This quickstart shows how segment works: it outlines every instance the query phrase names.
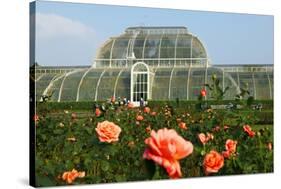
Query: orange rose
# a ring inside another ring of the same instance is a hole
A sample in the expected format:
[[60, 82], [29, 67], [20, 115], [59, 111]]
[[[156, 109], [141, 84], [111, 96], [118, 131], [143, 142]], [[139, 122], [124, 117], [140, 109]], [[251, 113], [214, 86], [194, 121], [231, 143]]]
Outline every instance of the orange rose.
[[96, 128], [95, 129], [98, 135], [99, 139], [101, 142], [105, 142], [110, 143], [118, 141], [118, 138], [121, 131], [121, 128], [117, 125], [112, 122], [106, 121], [102, 121], [104, 122], [99, 122]]
[[202, 144], [205, 145], [208, 141], [213, 139], [214, 138], [213, 134], [207, 133], [207, 135], [203, 134], [205, 133], [201, 133], [197, 135], [199, 136], [198, 137]]
[[251, 137], [253, 137], [255, 134], [254, 130], [253, 132], [250, 126], [248, 125], [244, 125], [243, 128], [246, 133]]
[[186, 123], [182, 122], [180, 122], [179, 125], [180, 128], [186, 130], [187, 128]]
[[179, 136], [175, 130], [171, 129], [164, 128], [157, 131], [157, 134], [153, 129], [150, 134], [151, 136], [144, 141], [148, 146], [143, 154], [143, 158], [151, 160], [165, 168], [170, 178], [178, 178], [182, 176], [181, 170], [180, 169], [180, 165], [178, 161], [179, 160], [188, 156], [193, 152], [193, 147], [192, 143]]
[[224, 158], [229, 158], [231, 154], [229, 151], [223, 151], [222, 154]]
[[200, 93], [202, 97], [205, 97], [207, 95], [207, 91], [205, 89], [201, 89]]
[[147, 127], [146, 128], [146, 132], [149, 133], [151, 132], [151, 127], [149, 126]]
[[142, 121], [144, 119], [142, 115], [137, 115], [136, 118], [137, 121]]
[[226, 130], [230, 128], [229, 126], [225, 125], [224, 128], [224, 130]]
[[272, 148], [272, 143], [270, 141], [267, 145], [267, 147], [271, 152]]
[[144, 113], [150, 113], [150, 108], [149, 107], [145, 107], [144, 109]]
[[235, 153], [236, 151], [236, 149], [237, 141], [235, 141], [230, 139], [229, 138], [226, 142], [225, 146], [226, 150], [230, 152], [231, 153]]
[[199, 135], [198, 133], [198, 137], [201, 143], [204, 145], [206, 144], [208, 140], [207, 139], [206, 135], [204, 133], [200, 133]]
[[72, 113], [71, 116], [72, 119], [76, 119], [77, 118], [77, 114], [76, 113]]
[[77, 170], [73, 169], [72, 171], [68, 171], [63, 173], [62, 179], [64, 180], [69, 184], [71, 184], [77, 177], [82, 178], [85, 176], [85, 172], [78, 172]]
[[96, 108], [95, 113], [95, 114], [98, 118], [101, 114], [102, 113], [99, 108]]
[[203, 166], [205, 171], [206, 176], [207, 175], [211, 173], [217, 173], [219, 169], [221, 169], [223, 167], [224, 163], [224, 157], [216, 151], [212, 150], [211, 152], [206, 155], [203, 162]]
[[152, 116], [156, 116], [157, 113], [155, 111], [151, 113]]

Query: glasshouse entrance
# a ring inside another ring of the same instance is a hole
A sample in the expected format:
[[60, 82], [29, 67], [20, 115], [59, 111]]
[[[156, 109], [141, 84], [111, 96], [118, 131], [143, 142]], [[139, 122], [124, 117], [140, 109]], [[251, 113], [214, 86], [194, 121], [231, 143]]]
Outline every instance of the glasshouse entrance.
[[142, 101], [145, 103], [146, 103], [148, 98], [149, 98], [149, 67], [144, 63], [142, 62], [138, 62], [134, 64], [131, 69], [131, 99], [130, 99], [135, 105], [139, 106], [141, 101]]

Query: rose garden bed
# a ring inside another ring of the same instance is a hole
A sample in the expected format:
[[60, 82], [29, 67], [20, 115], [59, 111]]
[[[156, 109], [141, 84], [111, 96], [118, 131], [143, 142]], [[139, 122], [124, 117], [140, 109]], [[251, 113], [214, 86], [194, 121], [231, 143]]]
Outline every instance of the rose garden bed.
[[[108, 105], [107, 109], [99, 106], [94, 112], [88, 111], [80, 112], [67, 109], [53, 112], [43, 108], [38, 111], [35, 118], [36, 126], [36, 186], [44, 186], [74, 184], [99, 183], [166, 179], [173, 178], [185, 178], [209, 176], [262, 173], [268, 173], [273, 172], [273, 125], [261, 126], [255, 126], [259, 119], [258, 115], [252, 109], [242, 110], [227, 110], [223, 111], [211, 109], [192, 110], [163, 105], [153, 108], [130, 108], [126, 106]], [[47, 102], [42, 106], [48, 106]]]

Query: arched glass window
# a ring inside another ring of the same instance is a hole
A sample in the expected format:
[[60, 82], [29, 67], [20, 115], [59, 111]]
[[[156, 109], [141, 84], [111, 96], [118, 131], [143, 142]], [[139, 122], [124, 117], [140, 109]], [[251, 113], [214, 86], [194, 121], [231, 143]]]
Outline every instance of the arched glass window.
[[138, 62], [134, 64], [131, 69], [131, 101], [137, 104], [139, 103], [142, 98], [145, 101], [147, 101], [149, 94], [148, 95], [149, 91], [149, 69], [147, 65], [145, 63], [141, 62]]

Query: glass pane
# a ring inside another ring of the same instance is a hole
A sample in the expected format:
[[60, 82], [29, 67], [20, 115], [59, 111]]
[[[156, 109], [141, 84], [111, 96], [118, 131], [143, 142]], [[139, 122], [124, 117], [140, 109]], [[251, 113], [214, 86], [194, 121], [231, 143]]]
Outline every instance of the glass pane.
[[116, 97], [120, 97], [122, 98], [126, 97], [128, 100], [130, 97], [130, 70], [124, 70], [121, 74], [118, 80], [116, 88]]
[[146, 41], [145, 45], [144, 58], [158, 58], [159, 50], [160, 39], [161, 35], [149, 35], [149, 36]]
[[192, 68], [189, 82], [189, 100], [195, 100], [197, 99], [200, 92], [200, 91], [204, 85], [205, 81], [205, 68]]
[[85, 101], [94, 100], [95, 96], [96, 89], [97, 83], [103, 71], [103, 69], [91, 69], [93, 70], [89, 71], [87, 75], [85, 76], [83, 81], [80, 87], [79, 101]]
[[76, 101], [78, 86], [82, 77], [87, 70], [88, 69], [81, 71], [76, 73], [70, 74], [64, 81], [63, 89], [61, 95], [61, 101]]
[[62, 75], [63, 74], [44, 74], [41, 78], [40, 80], [36, 81], [36, 100], [39, 101], [44, 91], [48, 86], [52, 80], [53, 79]]
[[187, 89], [188, 71], [190, 69], [186, 68], [175, 68], [173, 72], [173, 74], [171, 82], [171, 94], [170, 99], [175, 99], [177, 98], [185, 100], [187, 99]]
[[174, 58], [175, 56], [175, 45], [176, 35], [166, 35], [162, 37], [161, 47], [160, 51], [161, 49], [160, 56], [162, 58]]
[[254, 75], [255, 81], [256, 95], [256, 99], [270, 99], [270, 86], [269, 88], [270, 82], [266, 72], [255, 72]]
[[153, 81], [151, 82], [152, 84], [152, 99], [163, 100], [164, 100], [168, 99], [169, 85], [169, 81], [171, 73], [171, 69], [167, 68], [158, 68], [156, 72]]
[[103, 76], [102, 77], [100, 81], [100, 83], [98, 87], [98, 91], [97, 100], [105, 100], [111, 98], [114, 94], [114, 89], [116, 80], [118, 75], [120, 71], [120, 69], [107, 69]]

